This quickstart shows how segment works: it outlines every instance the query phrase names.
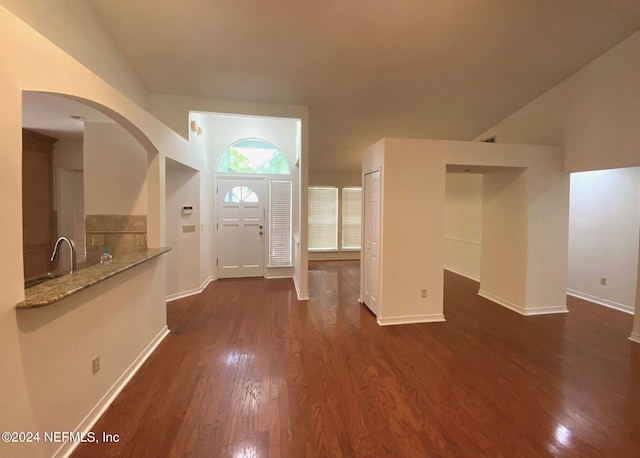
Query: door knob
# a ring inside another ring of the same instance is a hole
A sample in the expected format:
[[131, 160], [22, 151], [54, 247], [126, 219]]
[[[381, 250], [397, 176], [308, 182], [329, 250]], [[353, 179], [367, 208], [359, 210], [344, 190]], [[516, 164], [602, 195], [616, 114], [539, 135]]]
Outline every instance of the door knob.
[[263, 232], [261, 231], [260, 230], [259, 235], [263, 235]]
[[263, 226], [261, 225], [260, 224], [259, 229], [263, 229]]

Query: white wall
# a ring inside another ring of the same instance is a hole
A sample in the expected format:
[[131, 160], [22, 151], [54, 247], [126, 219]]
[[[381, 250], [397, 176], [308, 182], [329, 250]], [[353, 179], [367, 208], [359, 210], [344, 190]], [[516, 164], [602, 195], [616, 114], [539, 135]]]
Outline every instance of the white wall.
[[481, 294], [515, 308], [523, 308], [526, 302], [527, 258], [527, 182], [526, 169], [512, 169], [503, 171], [487, 173], [484, 177], [482, 236], [481, 285]]
[[[294, 281], [299, 299], [308, 299], [308, 275], [307, 229], [308, 147], [308, 106], [264, 104], [151, 93], [149, 97], [149, 110], [159, 119], [185, 138], [194, 137], [189, 131], [189, 119], [196, 114], [203, 117], [208, 113], [219, 113], [249, 117], [283, 118], [289, 120], [301, 120], [296, 124], [295, 133], [296, 145], [294, 149], [296, 157], [299, 158], [299, 166], [291, 169], [298, 179], [297, 190], [294, 188], [293, 229], [294, 244], [293, 248], [294, 270]], [[196, 155], [170, 154], [173, 159], [203, 171]], [[213, 133], [207, 123], [202, 121], [204, 132], [212, 137]], [[215, 162], [211, 159], [209, 176], [211, 176], [215, 167]], [[213, 208], [213, 201], [209, 201], [209, 208]], [[215, 144], [216, 149], [223, 142], [219, 142]], [[212, 243], [212, 253], [216, 243]], [[234, 140], [229, 140], [225, 147]], [[216, 258], [212, 255], [212, 262]]]
[[[213, 219], [213, 198], [214, 194], [213, 177], [211, 171], [211, 159], [209, 155], [210, 129], [204, 128], [200, 134], [189, 130], [189, 147], [193, 156], [200, 158], [200, 162], [198, 166], [199, 174], [199, 186], [200, 192], [198, 204], [200, 215], [200, 227], [196, 229], [200, 231], [200, 244], [196, 251], [190, 252], [185, 252], [184, 256], [189, 256], [193, 259], [200, 257], [200, 272], [199, 283], [201, 288], [205, 287], [214, 277], [214, 266], [215, 254], [211, 248], [212, 244], [214, 224]], [[205, 115], [190, 112], [189, 121], [194, 120], [201, 126], [205, 126]], [[166, 223], [170, 223], [169, 218]]]
[[[294, 119], [248, 116], [217, 114], [200, 114], [205, 123], [204, 128], [209, 134], [208, 154], [212, 172], [214, 176], [219, 154], [223, 151], [232, 143], [243, 138], [258, 138], [268, 141], [280, 149], [287, 161], [290, 175], [284, 177], [276, 176], [268, 176], [265, 190], [268, 194], [269, 187], [268, 182], [272, 179], [282, 179], [291, 180], [292, 184], [293, 233], [300, 233], [300, 227], [297, 210], [300, 205], [299, 189], [300, 185], [299, 169], [295, 165], [298, 148], [298, 129], [299, 121]], [[273, 268], [267, 267], [266, 276], [293, 276], [293, 268]], [[217, 250], [216, 232], [213, 231], [212, 245], [214, 254]], [[269, 247], [265, 246], [265, 260], [268, 252]], [[213, 202], [216, 198], [212, 193]], [[214, 181], [214, 187], [218, 185]], [[216, 214], [214, 210], [214, 219]]]
[[146, 186], [147, 164], [147, 152], [137, 140], [120, 125], [113, 123], [92, 123], [86, 122], [84, 133], [84, 173], [85, 195], [85, 215], [147, 215], [147, 191]]
[[[167, 245], [173, 249], [166, 255], [167, 263], [167, 287], [166, 294], [168, 298], [184, 295], [185, 292], [197, 292], [201, 284], [200, 277], [200, 262], [193, 262], [198, 256], [201, 241], [200, 220], [200, 173], [167, 158], [166, 183], [166, 217]], [[193, 206], [193, 213], [189, 215], [183, 215], [182, 208], [186, 205]], [[183, 225], [195, 225], [196, 232], [183, 232]]]
[[[569, 252], [569, 268], [568, 287], [570, 294], [609, 306], [633, 313], [635, 304], [638, 257], [638, 236], [640, 229], [640, 167], [576, 173], [571, 175], [571, 190]], [[601, 277], [607, 277], [606, 286], [601, 284]]]
[[360, 251], [342, 251], [340, 242], [342, 235], [342, 187], [362, 187], [362, 178], [360, 174], [338, 173], [317, 173], [310, 172], [309, 177], [309, 186], [324, 186], [337, 187], [339, 191], [338, 236], [339, 244], [339, 250], [334, 252], [309, 252], [309, 260], [355, 260], [360, 259]]
[[636, 124], [640, 116], [640, 52], [640, 32], [637, 32], [578, 72], [477, 137], [478, 139], [497, 135], [498, 142], [558, 145], [564, 148], [564, 169], [568, 172], [640, 166], [640, 130]]
[[[554, 147], [408, 139], [383, 139], [363, 152], [363, 172], [382, 165], [382, 209], [381, 252], [382, 280], [379, 323], [386, 324], [405, 322], [435, 321], [442, 317], [442, 300], [444, 253], [445, 176], [446, 164], [517, 168], [522, 170], [499, 171], [485, 174], [483, 181], [481, 295], [525, 315], [566, 312], [566, 281], [568, 234], [569, 178], [562, 170], [562, 150]], [[426, 287], [427, 299], [420, 299], [419, 292]]]
[[[441, 150], [419, 140], [397, 139], [385, 139], [385, 153], [383, 176], [384, 183], [382, 216], [383, 236], [383, 252], [381, 275], [383, 286], [380, 303], [381, 317], [379, 322], [389, 321], [394, 322], [400, 317], [414, 317], [415, 321], [443, 321], [442, 310], [443, 305], [444, 225], [445, 161]], [[421, 289], [427, 289], [427, 299], [421, 299]]]
[[[22, 90], [29, 90], [65, 94], [82, 99], [123, 124], [147, 150], [146, 173], [149, 246], [156, 247], [164, 243], [165, 155], [189, 157], [187, 142], [141, 108], [137, 103], [116, 90], [6, 10], [0, 6], [0, 43], [12, 43], [0, 52], [0, 95], [3, 105], [0, 128], [3, 145], [0, 155], [0, 199], [6, 222], [0, 226], [0, 237], [3, 241], [3, 262], [0, 266], [0, 344], [3, 350], [0, 368], [0, 408], [3, 431], [38, 431], [44, 426], [61, 431], [74, 431], [91, 412], [97, 401], [115, 384], [144, 348], [163, 330], [165, 321], [165, 261], [161, 258], [138, 267], [48, 307], [18, 312], [27, 318], [18, 318], [15, 305], [24, 299], [22, 257], [21, 178], [22, 136]], [[27, 446], [0, 443], [0, 455], [16, 457], [51, 456], [52, 444], [39, 443]], [[100, 354], [102, 368], [97, 376], [85, 376], [91, 373], [91, 359]]]
[[[20, 357], [23, 363], [25, 388], [29, 394], [28, 409], [35, 420], [28, 426], [34, 431], [74, 430], [92, 407], [98, 405], [101, 399], [154, 339], [162, 332], [166, 322], [163, 288], [157, 288], [165, 282], [165, 259], [157, 258], [127, 271], [53, 305], [36, 310], [21, 310], [14, 316], [19, 332]], [[39, 444], [0, 444], [0, 456], [51, 456], [61, 444], [40, 442]], [[15, 424], [10, 411], [2, 410], [2, 426], [9, 429]], [[93, 376], [91, 362], [96, 357], [100, 357], [100, 371]]]
[[444, 247], [445, 259], [444, 265], [446, 269], [477, 281], [480, 281], [481, 254], [483, 175], [474, 173], [446, 173], [445, 203], [445, 243]]
[[[640, 344], [640, 313], [635, 313], [634, 318], [634, 324], [633, 331], [630, 337], [630, 339]], [[639, 247], [638, 258], [637, 275], [636, 286], [636, 294], [635, 309], [636, 311], [640, 310], [640, 249]]]
[[[637, 121], [640, 117], [640, 63], [640, 31], [636, 33], [592, 62], [576, 73], [477, 137], [479, 139], [495, 135], [500, 142], [545, 144], [562, 146], [564, 150], [564, 171], [569, 172], [588, 171], [640, 166], [640, 131], [637, 127]], [[640, 320], [635, 319], [634, 336], [640, 335]]]

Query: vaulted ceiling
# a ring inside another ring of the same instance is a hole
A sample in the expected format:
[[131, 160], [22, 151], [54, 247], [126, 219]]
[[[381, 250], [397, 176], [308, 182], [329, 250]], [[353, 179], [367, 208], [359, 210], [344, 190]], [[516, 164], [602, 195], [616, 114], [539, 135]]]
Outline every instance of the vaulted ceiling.
[[90, 0], [94, 11], [150, 92], [258, 102], [309, 105], [310, 169], [317, 171], [359, 171], [362, 149], [382, 137], [393, 136], [471, 140], [640, 29], [640, 1], [634, 0], [253, 0]]

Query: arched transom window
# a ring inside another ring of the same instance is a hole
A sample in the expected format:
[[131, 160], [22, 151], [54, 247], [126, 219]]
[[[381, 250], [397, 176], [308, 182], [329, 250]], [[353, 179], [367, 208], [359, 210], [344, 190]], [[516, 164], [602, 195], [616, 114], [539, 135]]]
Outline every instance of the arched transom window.
[[250, 188], [246, 186], [235, 186], [226, 194], [224, 198], [224, 202], [233, 203], [247, 202], [248, 203], [255, 203], [259, 201], [258, 197], [254, 191]]
[[226, 148], [222, 153], [219, 158], [216, 169], [217, 172], [243, 173], [250, 174], [289, 174], [289, 169], [286, 158], [280, 150], [274, 145], [264, 140], [256, 138], [247, 138], [235, 142]]

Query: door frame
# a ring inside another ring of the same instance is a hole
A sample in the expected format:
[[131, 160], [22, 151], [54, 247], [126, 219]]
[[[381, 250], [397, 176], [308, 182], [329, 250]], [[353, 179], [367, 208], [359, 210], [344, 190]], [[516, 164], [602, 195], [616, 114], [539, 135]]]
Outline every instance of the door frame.
[[250, 175], [231, 173], [214, 173], [214, 186], [213, 193], [214, 199], [213, 224], [213, 228], [215, 252], [215, 259], [212, 259], [213, 263], [213, 270], [216, 279], [220, 278], [218, 269], [219, 249], [218, 219], [219, 211], [218, 199], [219, 181], [224, 179], [242, 181], [243, 185], [250, 186], [248, 183], [255, 182], [262, 182], [264, 195], [263, 198], [263, 221], [264, 239], [262, 254], [262, 277], [254, 277], [257, 278], [267, 278], [267, 272], [269, 229], [268, 213], [269, 203], [268, 187], [269, 181], [266, 176]]
[[[366, 303], [364, 299], [365, 269], [365, 260], [366, 256], [365, 249], [366, 240], [365, 236], [366, 224], [366, 176], [378, 172], [379, 174], [379, 193], [380, 197], [379, 206], [379, 211], [380, 221], [378, 237], [379, 240], [378, 245], [378, 258], [380, 267], [382, 266], [383, 248], [382, 250], [383, 240], [383, 227], [382, 223], [383, 207], [384, 203], [382, 198], [384, 185], [383, 176], [383, 167], [379, 166], [368, 170], [363, 170], [362, 175], [362, 222], [361, 237], [362, 243], [360, 269], [360, 294], [358, 300], [361, 304], [365, 304], [370, 311], [375, 314], [370, 305]], [[382, 296], [382, 269], [379, 273], [379, 278], [377, 306], [377, 317], [381, 316]]]

